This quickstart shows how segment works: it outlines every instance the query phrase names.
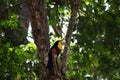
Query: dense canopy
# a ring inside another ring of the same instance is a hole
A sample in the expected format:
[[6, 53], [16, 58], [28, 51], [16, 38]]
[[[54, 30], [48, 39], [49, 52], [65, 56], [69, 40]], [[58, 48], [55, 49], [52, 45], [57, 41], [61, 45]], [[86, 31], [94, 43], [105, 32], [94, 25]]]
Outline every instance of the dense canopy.
[[[71, 37], [70, 48], [70, 52], [69, 52], [66, 72], [65, 79], [68, 80], [119, 80], [120, 78], [120, 0], [81, 0], [79, 6], [79, 12], [77, 12], [77, 13], [73, 30]], [[26, 0], [0, 0], [0, 80], [41, 80], [43, 75], [39, 75], [45, 71], [40, 67], [41, 61], [41, 59], [39, 59], [38, 51], [39, 51], [37, 47], [34, 42], [29, 39], [31, 39], [35, 40], [35, 38], [31, 35], [33, 31], [30, 31], [31, 25], [31, 19], [30, 15], [34, 15], [32, 13], [30, 14], [30, 9], [28, 3], [30, 3]], [[70, 3], [72, 1], [71, 0], [44, 0], [46, 4], [45, 6], [46, 10], [46, 17], [48, 21], [49, 30], [45, 30], [50, 32], [49, 33], [49, 40], [51, 45], [58, 39], [64, 40], [62, 41], [67, 43], [67, 39], [65, 42], [65, 39], [70, 36], [65, 37], [67, 34], [66, 29], [69, 29], [71, 24], [70, 23], [72, 12], [74, 13], [74, 9], [73, 11]], [[48, 44], [47, 48], [50, 45]], [[60, 57], [59, 62], [61, 61]]]

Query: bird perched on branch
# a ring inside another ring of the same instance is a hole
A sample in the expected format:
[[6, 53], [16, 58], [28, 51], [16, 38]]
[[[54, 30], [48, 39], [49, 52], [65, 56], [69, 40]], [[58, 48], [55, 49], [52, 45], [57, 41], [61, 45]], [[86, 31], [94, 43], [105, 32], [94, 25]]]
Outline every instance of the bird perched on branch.
[[47, 68], [49, 72], [49, 74], [54, 75], [58, 75], [59, 77], [60, 71], [58, 63], [58, 60], [57, 62], [58, 58], [58, 57], [61, 51], [62, 47], [62, 42], [58, 40], [59, 41], [56, 41], [52, 47], [50, 49], [48, 55], [48, 59]]

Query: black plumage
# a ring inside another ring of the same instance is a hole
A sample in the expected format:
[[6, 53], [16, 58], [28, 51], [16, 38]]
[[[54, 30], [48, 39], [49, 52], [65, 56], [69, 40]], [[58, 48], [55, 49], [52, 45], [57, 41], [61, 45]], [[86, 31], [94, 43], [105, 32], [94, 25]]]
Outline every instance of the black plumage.
[[[56, 41], [52, 47], [50, 49], [48, 54], [48, 58], [47, 69], [48, 69], [50, 74], [54, 74], [54, 69], [53, 66], [54, 68], [54, 63], [57, 63], [57, 58], [59, 54], [61, 51], [58, 47], [58, 42], [59, 42], [61, 41]], [[55, 58], [56, 61], [53, 60], [53, 55], [56, 56], [56, 60]], [[57, 65], [58, 67], [58, 64]]]

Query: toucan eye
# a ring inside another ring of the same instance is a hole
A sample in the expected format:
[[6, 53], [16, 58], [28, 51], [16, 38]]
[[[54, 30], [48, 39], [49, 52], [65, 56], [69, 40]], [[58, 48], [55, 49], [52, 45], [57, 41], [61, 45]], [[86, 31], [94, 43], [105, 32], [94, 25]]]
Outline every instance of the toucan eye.
[[62, 49], [62, 43], [60, 42], [58, 42], [58, 48], [61, 49]]

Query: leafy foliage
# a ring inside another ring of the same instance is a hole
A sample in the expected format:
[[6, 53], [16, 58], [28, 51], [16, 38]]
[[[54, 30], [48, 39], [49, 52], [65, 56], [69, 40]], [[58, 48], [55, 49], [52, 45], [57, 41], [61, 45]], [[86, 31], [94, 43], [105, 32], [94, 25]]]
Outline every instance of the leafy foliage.
[[[116, 64], [117, 63], [118, 63], [120, 59], [119, 51], [120, 45], [119, 47], [120, 32], [119, 34], [120, 29], [118, 23], [120, 21], [116, 21], [116, 20], [120, 15], [118, 15], [119, 9], [116, 9], [118, 10], [114, 12], [110, 9], [113, 9], [114, 10], [112, 5], [110, 4], [114, 4], [115, 7], [119, 2], [118, 0], [115, 5], [114, 2], [110, 1], [112, 2], [105, 1], [107, 2], [102, 1], [94, 2], [94, 0], [92, 2], [85, 0], [82, 5], [87, 5], [81, 7], [81, 12], [79, 17], [78, 18], [78, 23], [76, 24], [76, 28], [77, 30], [75, 34], [73, 39], [77, 40], [77, 46], [76, 46], [74, 47], [78, 49], [78, 53], [82, 56], [78, 58], [77, 57], [72, 61], [83, 61], [81, 65], [78, 66], [81, 68], [83, 68], [81, 72], [81, 70], [78, 71], [80, 71], [79, 75], [81, 73], [85, 73], [84, 76], [90, 73], [91, 77], [95, 74], [96, 74], [93, 69], [95, 68], [93, 67], [97, 67], [97, 74], [98, 78], [109, 79], [115, 80], [119, 79], [119, 71], [118, 69], [120, 65]], [[107, 11], [105, 8], [109, 6], [110, 6]], [[80, 53], [79, 49], [83, 49], [82, 50]], [[108, 6], [104, 6], [107, 4], [108, 4]], [[77, 54], [75, 55], [79, 56]], [[83, 70], [85, 69], [86, 71]], [[84, 65], [82, 64], [86, 64]], [[83, 65], [83, 67], [81, 66]], [[72, 53], [73, 55], [73, 52]], [[82, 57], [82, 60], [81, 59]], [[116, 76], [118, 77], [115, 77]]]
[[10, 43], [8, 43], [3, 45], [2, 44], [2, 49], [0, 49], [0, 57], [1, 61], [0, 59], [1, 66], [0, 64], [1, 70], [0, 68], [1, 73], [0, 75], [1, 79], [14, 79], [12, 80], [21, 79], [30, 79], [30, 75], [28, 74], [31, 74], [33, 78], [33, 75], [35, 68], [34, 68], [36, 64], [40, 63], [39, 62], [37, 58], [35, 45], [32, 43], [30, 43], [26, 45], [21, 45], [17, 47], [12, 46]]
[[[80, 11], [77, 18], [73, 36], [72, 35], [71, 52], [69, 58], [67, 70], [67, 79], [70, 80], [93, 80], [95, 73], [98, 79], [116, 80], [120, 80], [120, 27], [120, 1], [118, 0], [83, 0], [80, 7]], [[37, 52], [34, 43], [29, 43], [26, 38], [27, 36], [27, 30], [25, 29], [20, 25], [21, 19], [19, 19], [19, 5], [15, 7], [11, 7], [11, 5], [14, 6], [19, 3], [19, 0], [1, 0], [0, 3], [2, 6], [2, 10], [0, 5], [0, 60], [0, 80], [10, 80], [8, 79], [17, 80], [24, 80], [28, 79], [37, 80], [38, 76], [38, 73], [42, 71], [41, 70], [39, 66], [39, 62]], [[53, 0], [46, 0], [47, 4], [47, 14], [49, 19], [49, 23], [50, 27], [54, 25], [55, 26], [59, 29], [63, 30], [63, 32], [66, 27], [65, 27], [68, 23], [69, 18], [71, 14], [70, 13], [70, 5], [66, 4], [58, 3], [60, 4], [56, 6], [56, 5]], [[52, 34], [48, 35], [52, 38], [57, 37], [52, 35], [54, 35], [55, 34]], [[62, 35], [64, 38], [64, 31]], [[96, 74], [95, 69], [95, 67], [97, 72]], [[9, 10], [6, 8], [10, 8]]]
[[14, 14], [10, 16], [10, 20], [2, 21], [1, 22], [1, 26], [5, 27], [3, 28], [11, 27], [11, 29], [13, 29], [17, 28], [18, 23], [17, 16]]

